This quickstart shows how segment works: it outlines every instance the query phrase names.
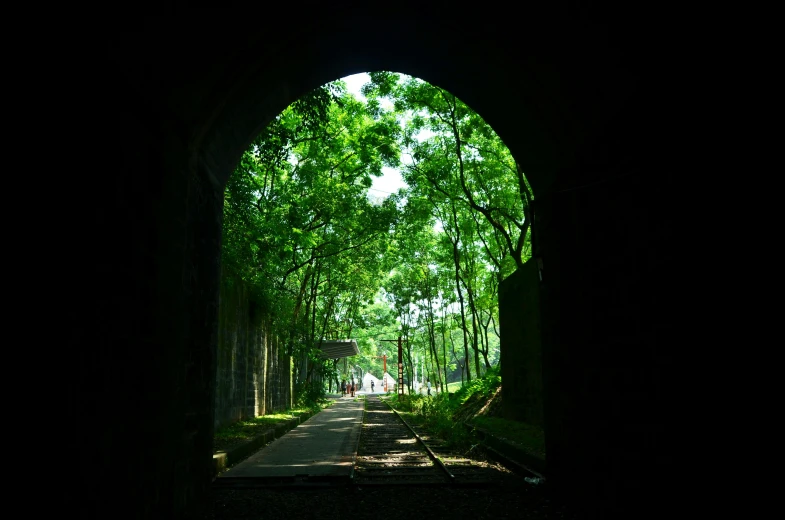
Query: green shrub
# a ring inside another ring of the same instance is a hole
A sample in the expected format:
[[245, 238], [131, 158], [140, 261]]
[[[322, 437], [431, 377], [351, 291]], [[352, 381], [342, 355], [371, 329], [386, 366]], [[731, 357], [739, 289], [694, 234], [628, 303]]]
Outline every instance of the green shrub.
[[326, 392], [322, 383], [316, 384], [304, 382], [295, 383], [294, 392], [294, 398], [295, 406], [299, 407], [314, 408], [320, 408], [322, 403], [326, 400]]
[[494, 393], [501, 384], [501, 376], [499, 367], [492, 367], [486, 372], [482, 378], [476, 378], [456, 391], [454, 395], [457, 402], [455, 408], [464, 403], [475, 394], [479, 394], [484, 397], [488, 397]]
[[482, 378], [478, 378], [460, 388], [454, 394], [442, 393], [430, 396], [416, 394], [392, 395], [387, 401], [397, 410], [411, 416], [411, 421], [422, 425], [433, 434], [444, 440], [449, 447], [458, 450], [468, 450], [477, 443], [477, 436], [471, 427], [464, 424], [462, 420], [456, 420], [456, 416], [469, 399], [475, 400], [489, 398], [501, 384], [500, 372], [498, 367], [492, 367]]

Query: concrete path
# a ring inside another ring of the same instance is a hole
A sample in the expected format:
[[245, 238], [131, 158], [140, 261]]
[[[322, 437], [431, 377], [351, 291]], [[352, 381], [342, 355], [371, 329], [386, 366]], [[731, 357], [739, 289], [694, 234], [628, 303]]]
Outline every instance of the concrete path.
[[343, 398], [339, 396], [333, 405], [315, 415], [245, 460], [218, 476], [216, 480], [224, 479], [272, 477], [334, 477], [351, 476], [362, 424], [364, 400], [354, 401], [353, 397]]

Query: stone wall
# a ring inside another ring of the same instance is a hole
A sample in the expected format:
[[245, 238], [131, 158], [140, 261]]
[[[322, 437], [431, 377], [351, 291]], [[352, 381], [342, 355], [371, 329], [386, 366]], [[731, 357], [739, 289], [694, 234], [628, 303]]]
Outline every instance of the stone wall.
[[271, 332], [269, 321], [249, 293], [248, 288], [239, 283], [232, 283], [225, 279], [221, 285], [219, 308], [219, 331], [218, 336], [214, 423], [216, 428], [238, 421], [281, 410], [291, 407], [291, 371], [289, 357], [280, 350], [277, 336]]

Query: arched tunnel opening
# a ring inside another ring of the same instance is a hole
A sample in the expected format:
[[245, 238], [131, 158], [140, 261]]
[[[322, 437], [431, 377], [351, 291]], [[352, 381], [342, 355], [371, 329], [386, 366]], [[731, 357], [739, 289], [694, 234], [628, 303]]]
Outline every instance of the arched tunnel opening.
[[[444, 87], [478, 112], [502, 138], [527, 173], [535, 198], [536, 268], [541, 329], [543, 405], [550, 480], [568, 496], [592, 510], [618, 512], [650, 504], [672, 466], [666, 384], [675, 347], [667, 300], [677, 290], [673, 252], [663, 245], [677, 216], [660, 210], [670, 188], [649, 156], [659, 134], [657, 86], [643, 40], [588, 19], [560, 20], [558, 28], [533, 27], [480, 8], [472, 21], [469, 42], [458, 14], [422, 11], [417, 17], [338, 11], [313, 11], [296, 28], [269, 26], [267, 32], [237, 35], [222, 16], [181, 13], [108, 37], [105, 52], [80, 54], [89, 88], [78, 93], [82, 115], [94, 121], [92, 167], [85, 167], [83, 182], [104, 182], [111, 196], [89, 199], [80, 185], [61, 181], [71, 205], [62, 222], [94, 234], [69, 236], [69, 246], [81, 254], [67, 260], [70, 274], [62, 289], [69, 299], [63, 315], [70, 376], [64, 379], [69, 423], [99, 425], [100, 435], [75, 466], [64, 497], [84, 518], [101, 516], [123, 503], [121, 516], [140, 518], [179, 518], [198, 510], [210, 482], [220, 262], [222, 190], [239, 157], [262, 128], [295, 99], [329, 80], [368, 70], [397, 70]], [[525, 311], [510, 306], [510, 323]], [[400, 31], [407, 37], [389, 38], [390, 31]], [[94, 90], [106, 93], [100, 100], [90, 97]], [[112, 163], [112, 175], [106, 178], [105, 165]]]
[[[467, 383], [498, 366], [505, 343], [499, 336], [499, 288], [517, 269], [529, 273], [521, 282], [527, 293], [537, 289], [539, 272], [532, 257], [532, 192], [518, 163], [485, 120], [449, 92], [413, 77], [386, 72], [354, 75], [319, 87], [289, 106], [255, 138], [231, 175], [224, 195], [215, 426], [287, 408], [307, 395], [338, 387], [339, 375], [352, 381], [357, 364], [374, 365], [381, 379], [383, 337], [401, 335], [407, 348], [401, 353], [407, 393], [418, 391], [432, 377], [434, 384]], [[502, 400], [505, 415], [542, 427], [542, 386], [538, 313], [529, 311], [527, 324], [515, 324], [531, 336], [508, 346], [502, 371], [512, 395], [525, 395], [526, 399]], [[355, 338], [360, 346], [350, 368], [345, 359], [320, 360], [321, 343], [332, 338]], [[536, 299], [524, 305], [527, 310], [538, 305]], [[517, 291], [506, 290], [505, 296], [515, 299]]]

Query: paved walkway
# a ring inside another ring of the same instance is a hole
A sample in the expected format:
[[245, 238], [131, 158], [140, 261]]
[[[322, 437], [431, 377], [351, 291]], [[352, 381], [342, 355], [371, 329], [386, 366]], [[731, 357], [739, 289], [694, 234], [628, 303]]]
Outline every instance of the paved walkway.
[[288, 477], [347, 477], [351, 476], [362, 424], [364, 401], [351, 398], [342, 398], [338, 395], [333, 405], [315, 415], [245, 460], [218, 476], [216, 480], [241, 478]]

